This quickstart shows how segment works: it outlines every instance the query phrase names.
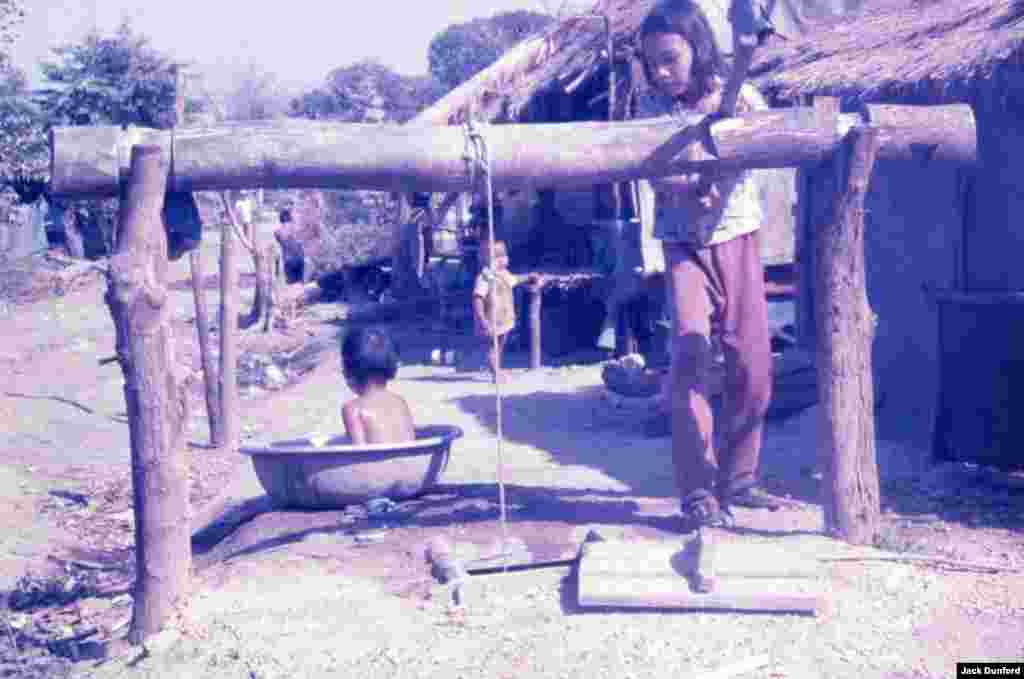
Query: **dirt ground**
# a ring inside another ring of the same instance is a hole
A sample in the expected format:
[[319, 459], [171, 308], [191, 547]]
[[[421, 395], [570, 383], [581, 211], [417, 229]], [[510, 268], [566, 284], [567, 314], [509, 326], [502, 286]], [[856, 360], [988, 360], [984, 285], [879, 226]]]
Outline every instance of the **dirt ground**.
[[[610, 398], [601, 385], [598, 357], [581, 355], [538, 371], [525, 371], [525, 356], [509, 356], [512, 381], [503, 387], [500, 447], [493, 387], [479, 374], [430, 364], [429, 353], [440, 341], [430, 319], [409, 318], [387, 324], [403, 347], [403, 366], [394, 388], [411, 402], [419, 424], [456, 424], [464, 430], [438, 488], [379, 516], [359, 507], [317, 512], [271, 510], [194, 543], [194, 594], [176, 629], [144, 651], [121, 642], [130, 612], [133, 558], [128, 439], [118, 368], [96, 362], [114, 352], [112, 324], [103, 302], [100, 276], [58, 295], [48, 294], [13, 304], [0, 320], [0, 448], [0, 588], [37, 604], [5, 609], [0, 642], [0, 676], [179, 677], [655, 677], [674, 676], [801, 677], [949, 677], [957, 660], [1024, 660], [1024, 486], [1019, 477], [955, 465], [931, 467], [922, 452], [893, 441], [879, 441], [878, 454], [883, 483], [884, 526], [877, 548], [854, 548], [822, 536], [814, 442], [815, 408], [768, 426], [762, 464], [765, 487], [791, 501], [777, 513], [737, 509], [738, 526], [720, 539], [782, 545], [820, 560], [822, 606], [816, 616], [689, 611], [584, 609], [578, 604], [574, 569], [558, 567], [471, 577], [460, 606], [452, 605], [448, 589], [433, 578], [422, 554], [428, 540], [442, 534], [464, 554], [487, 557], [503, 543], [496, 482], [499, 465], [507, 493], [507, 536], [536, 559], [571, 558], [591, 528], [607, 539], [678, 541], [668, 440], [644, 438], [641, 427], [651, 404]], [[250, 354], [304, 354], [284, 388], [243, 391], [242, 433], [245, 440], [267, 440], [339, 431], [338, 409], [349, 394], [339, 377], [336, 337], [345, 326], [340, 305], [319, 305], [273, 336], [246, 335], [242, 345]], [[224, 490], [259, 494], [247, 457], [209, 448], [198, 387], [189, 428], [193, 515], [199, 517]], [[180, 360], [198, 368], [186, 267], [173, 266]], [[217, 243], [203, 243], [212, 269]], [[753, 658], [758, 668], [728, 674]]]

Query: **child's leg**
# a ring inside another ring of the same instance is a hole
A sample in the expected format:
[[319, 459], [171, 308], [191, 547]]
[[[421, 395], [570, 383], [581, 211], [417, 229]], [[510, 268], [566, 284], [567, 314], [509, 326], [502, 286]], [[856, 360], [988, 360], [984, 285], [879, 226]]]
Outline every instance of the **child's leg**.
[[488, 369], [492, 377], [498, 374], [498, 362], [499, 354], [496, 348], [496, 339], [492, 336], [488, 336], [484, 340], [486, 356], [487, 356]]
[[666, 270], [671, 280], [669, 300], [673, 307], [673, 350], [671, 360], [671, 427], [673, 464], [682, 507], [687, 511], [697, 505], [712, 513], [719, 508], [714, 494], [718, 463], [714, 440], [714, 421], [709, 399], [709, 377], [712, 359], [711, 344], [711, 316], [714, 311], [707, 271], [698, 254], [684, 245], [666, 245]]
[[488, 363], [491, 374], [495, 381], [501, 381], [501, 360], [508, 333], [506, 333], [493, 338], [489, 338], [487, 341]]
[[727, 496], [755, 485], [759, 463], [764, 420], [771, 398], [773, 381], [767, 306], [759, 244], [759, 232], [754, 232], [717, 246], [714, 257], [727, 300], [723, 322], [722, 344], [726, 360], [725, 393], [722, 417], [723, 445], [720, 454], [720, 492]]

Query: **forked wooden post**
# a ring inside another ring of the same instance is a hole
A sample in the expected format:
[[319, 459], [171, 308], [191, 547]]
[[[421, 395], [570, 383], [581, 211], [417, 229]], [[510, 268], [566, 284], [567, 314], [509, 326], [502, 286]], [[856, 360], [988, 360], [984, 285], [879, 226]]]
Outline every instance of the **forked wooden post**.
[[867, 300], [864, 254], [864, 201], [879, 143], [879, 130], [869, 127], [855, 127], [847, 135], [833, 161], [836, 174], [836, 195], [834, 217], [817, 233], [815, 286], [818, 384], [821, 405], [817, 448], [823, 475], [823, 505], [826, 532], [854, 544], [870, 544], [876, 539], [880, 502], [875, 440], [873, 376], [871, 358], [874, 320]]
[[[202, 371], [210, 441], [211, 446], [221, 446], [224, 440], [217, 381], [214, 373], [212, 353], [210, 343], [209, 316], [208, 306], [204, 288], [201, 247], [197, 246], [189, 254], [191, 281], [194, 301], [197, 337]], [[184, 81], [180, 66], [174, 67], [175, 83], [175, 112], [174, 123], [176, 127], [184, 123], [184, 112], [185, 104]]]
[[188, 592], [191, 561], [191, 548], [188, 515], [188, 470], [184, 433], [188, 418], [187, 378], [176, 372], [172, 321], [167, 289], [168, 245], [161, 218], [167, 170], [158, 147], [135, 146], [132, 150], [129, 180], [120, 210], [116, 250], [110, 262], [106, 298], [116, 329], [116, 351], [125, 378], [124, 390], [130, 434], [135, 525], [136, 578], [133, 618], [128, 640], [138, 644], [170, 622]]

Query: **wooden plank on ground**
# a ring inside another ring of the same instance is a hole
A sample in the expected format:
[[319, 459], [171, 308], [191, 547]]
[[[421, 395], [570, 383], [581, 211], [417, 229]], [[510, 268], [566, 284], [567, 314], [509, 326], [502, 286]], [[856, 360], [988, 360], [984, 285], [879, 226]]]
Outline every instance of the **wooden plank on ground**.
[[[820, 580], [818, 562], [779, 543], [757, 543], [716, 539], [712, 558], [701, 560], [700, 551], [681, 542], [645, 541], [595, 543], [586, 547], [579, 568], [578, 596], [580, 607], [594, 607], [714, 609], [738, 611], [782, 611], [813, 614], [820, 605]], [[714, 588], [709, 592], [696, 592], [691, 585], [691, 577], [698, 568], [698, 563], [713, 576]]]

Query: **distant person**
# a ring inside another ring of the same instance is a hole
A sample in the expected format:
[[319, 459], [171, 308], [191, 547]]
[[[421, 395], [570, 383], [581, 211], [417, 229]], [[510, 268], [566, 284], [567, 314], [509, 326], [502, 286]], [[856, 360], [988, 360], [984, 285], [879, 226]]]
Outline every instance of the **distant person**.
[[243, 195], [235, 204], [235, 213], [242, 224], [246, 226], [250, 225], [253, 221], [254, 205], [252, 199]]
[[[759, 489], [757, 479], [764, 420], [772, 391], [772, 362], [764, 278], [759, 245], [759, 230], [763, 218], [756, 183], [748, 171], [692, 174], [653, 180], [655, 213], [653, 234], [663, 243], [673, 324], [670, 381], [665, 392], [671, 412], [672, 454], [684, 531], [704, 526], [727, 525], [732, 522], [731, 505], [777, 510], [779, 502]], [[642, 116], [714, 114], [718, 111], [727, 72], [706, 16], [694, 0], [661, 0], [641, 24], [640, 38], [644, 69], [654, 89], [640, 104]], [[719, 340], [725, 362], [722, 412], [716, 418], [709, 402], [715, 338]], [[753, 89], [745, 86], [740, 93], [739, 112], [766, 107]]]
[[399, 362], [397, 348], [390, 336], [380, 329], [358, 328], [347, 334], [342, 344], [342, 364], [345, 380], [357, 397], [342, 406], [342, 416], [346, 430], [353, 444], [399, 443], [416, 439], [412, 412], [405, 399], [387, 389], [387, 383], [397, 375]]
[[502, 241], [495, 241], [492, 255], [488, 242], [481, 243], [480, 258], [483, 267], [476, 278], [473, 290], [473, 313], [477, 334], [484, 341], [488, 359], [488, 366], [495, 384], [504, 380], [500, 370], [502, 355], [508, 335], [515, 326], [514, 287], [528, 281], [533, 286], [541, 283], [539, 275], [517, 276], [508, 271], [509, 259], [506, 243]]

